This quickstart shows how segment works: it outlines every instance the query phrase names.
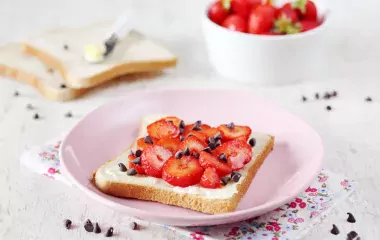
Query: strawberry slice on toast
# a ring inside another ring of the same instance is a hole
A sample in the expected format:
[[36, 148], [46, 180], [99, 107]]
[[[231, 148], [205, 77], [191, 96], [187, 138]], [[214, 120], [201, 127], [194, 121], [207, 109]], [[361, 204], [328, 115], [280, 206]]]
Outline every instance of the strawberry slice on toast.
[[229, 141], [236, 139], [247, 141], [250, 136], [252, 132], [252, 131], [249, 127], [245, 126], [240, 126], [233, 124], [235, 123], [232, 123], [228, 124], [223, 124], [218, 127], [219, 130], [223, 132], [223, 140], [224, 142]]
[[172, 157], [164, 163], [162, 177], [165, 181], [174, 186], [182, 187], [186, 187], [198, 184], [202, 176], [204, 170], [199, 163], [197, 159], [191, 156], [183, 156], [179, 159]]
[[168, 150], [162, 146], [154, 145], [143, 150], [141, 157], [141, 162], [142, 166], [144, 169], [146, 175], [154, 177], [161, 178], [162, 174], [162, 168], [166, 160], [170, 158], [173, 154]]
[[245, 165], [246, 164], [252, 160], [252, 148], [246, 141], [238, 140], [234, 140], [227, 142], [222, 144], [222, 145], [215, 149], [214, 153], [214, 156], [220, 156], [223, 154], [226, 156], [228, 165], [233, 169], [231, 170], [238, 170], [244, 167]]

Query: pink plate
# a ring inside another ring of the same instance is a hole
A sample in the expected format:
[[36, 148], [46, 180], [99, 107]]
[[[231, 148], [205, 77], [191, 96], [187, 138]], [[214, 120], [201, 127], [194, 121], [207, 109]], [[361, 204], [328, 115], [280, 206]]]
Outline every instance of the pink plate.
[[[320, 137], [310, 126], [294, 115], [271, 104], [247, 91], [183, 89], [173, 89], [171, 90], [156, 90], [152, 91], [140, 90], [127, 93], [127, 96], [104, 105], [89, 114], [74, 127], [64, 140], [61, 146], [60, 155], [63, 167], [75, 184], [88, 195], [105, 205], [113, 209], [141, 219], [171, 225], [183, 226], [200, 225], [213, 225], [242, 220], [263, 214], [290, 201], [309, 185], [321, 169], [323, 153], [323, 148]], [[230, 213], [211, 215], [201, 213], [181, 208], [153, 202], [130, 199], [125, 199], [109, 196], [97, 190], [90, 182], [93, 172], [106, 161], [115, 157], [131, 144], [136, 137], [140, 118], [145, 114], [159, 113], [178, 116], [186, 120], [200, 119], [212, 125], [216, 125], [233, 121], [239, 124], [252, 126], [253, 131], [268, 133], [274, 135], [276, 139], [274, 149], [261, 168], [245, 196], [241, 201], [236, 211]]]

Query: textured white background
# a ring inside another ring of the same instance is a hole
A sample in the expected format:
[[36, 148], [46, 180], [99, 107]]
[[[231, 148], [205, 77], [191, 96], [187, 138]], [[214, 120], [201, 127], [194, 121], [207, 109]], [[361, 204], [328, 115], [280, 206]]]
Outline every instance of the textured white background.
[[[326, 150], [325, 167], [344, 174], [357, 181], [357, 192], [318, 226], [306, 239], [345, 239], [344, 234], [354, 229], [365, 239], [380, 239], [380, 181], [378, 177], [380, 170], [380, 74], [378, 70], [380, 61], [380, 29], [377, 22], [380, 4], [378, 0], [347, 1], [342, 5], [339, 0], [332, 1], [336, 6], [329, 47], [330, 78], [284, 87], [259, 87], [229, 83], [213, 72], [208, 63], [203, 43], [199, 18], [207, 1], [197, 0], [134, 0], [84, 0], [80, 1], [68, 0], [63, 1], [51, 0], [0, 0], [0, 43], [23, 39], [28, 34], [37, 33], [47, 28], [62, 26], [75, 26], [115, 17], [126, 9], [136, 9], [142, 17], [137, 26], [147, 34], [161, 42], [179, 56], [179, 63], [176, 69], [155, 78], [144, 77], [140, 82], [124, 81], [107, 85], [89, 94], [85, 98], [74, 103], [55, 103], [45, 101], [31, 88], [7, 79], [0, 79], [0, 239], [9, 240], [44, 239], [94, 239], [93, 235], [86, 234], [81, 227], [67, 232], [62, 225], [63, 218], [69, 218], [80, 225], [87, 217], [109, 225], [117, 226], [118, 239], [182, 239], [154, 225], [142, 222], [144, 229], [134, 233], [124, 225], [129, 221], [127, 217], [111, 211], [93, 202], [76, 189], [46, 179], [19, 168], [19, 154], [29, 146], [42, 143], [70, 128], [77, 120], [94, 107], [124, 93], [127, 89], [144, 87], [165, 86], [174, 82], [183, 86], [216, 86], [234, 88], [249, 88], [301, 116], [321, 134]], [[321, 100], [301, 104], [300, 95], [312, 96], [317, 91], [333, 90], [339, 91], [339, 97], [328, 102]], [[36, 105], [38, 113], [44, 118], [40, 121], [33, 121], [33, 113], [24, 109], [27, 102]], [[353, 226], [345, 222], [347, 211], [353, 212], [358, 220]], [[334, 238], [329, 232], [333, 222], [341, 228], [342, 234]], [[75, 118], [66, 120], [63, 116], [68, 109], [74, 113]], [[373, 96], [374, 103], [363, 102], [367, 95]], [[22, 95], [16, 99], [11, 95], [16, 88]], [[329, 113], [324, 110], [327, 103], [335, 109]]]

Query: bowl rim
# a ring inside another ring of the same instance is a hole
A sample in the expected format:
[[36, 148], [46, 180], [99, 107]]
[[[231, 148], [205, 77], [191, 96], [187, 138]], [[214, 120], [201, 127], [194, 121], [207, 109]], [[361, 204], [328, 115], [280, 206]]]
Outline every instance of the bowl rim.
[[204, 12], [202, 17], [203, 19], [203, 23], [206, 24], [226, 33], [228, 33], [237, 37], [241, 37], [254, 39], [267, 40], [271, 40], [275, 41], [282, 40], [288, 40], [297, 39], [305, 37], [316, 34], [326, 29], [326, 27], [330, 22], [330, 11], [328, 10], [321, 16], [319, 17], [324, 20], [322, 22], [318, 27], [308, 31], [295, 34], [283, 35], [269, 35], [253, 34], [244, 32], [234, 31], [221, 26], [212, 21], [211, 20], [208, 16], [208, 10], [210, 7], [215, 1], [212, 1], [207, 4]]

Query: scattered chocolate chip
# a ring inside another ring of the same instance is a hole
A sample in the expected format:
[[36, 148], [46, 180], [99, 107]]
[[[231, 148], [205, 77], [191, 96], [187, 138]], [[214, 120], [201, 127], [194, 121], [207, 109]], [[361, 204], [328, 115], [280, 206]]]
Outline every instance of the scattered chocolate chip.
[[185, 124], [183, 120], [182, 119], [179, 123], [179, 128], [183, 128], [181, 129], [185, 128]]
[[200, 120], [198, 120], [194, 123], [197, 125], [201, 125], [202, 123], [202, 121]]
[[319, 97], [319, 93], [315, 93], [315, 99], [319, 99], [320, 95]]
[[241, 176], [241, 174], [237, 172], [232, 176], [232, 180], [236, 183], [238, 182]]
[[105, 235], [107, 237], [112, 237], [113, 235], [113, 227], [110, 227], [107, 231]]
[[191, 155], [197, 159], [199, 159], [200, 155], [201, 154], [195, 152]]
[[54, 69], [52, 68], [48, 68], [48, 70], [46, 70], [50, 73], [53, 73], [54, 71]]
[[353, 215], [352, 213], [347, 213], [348, 215], [347, 222], [354, 223], [356, 222], [356, 220]]
[[138, 228], [138, 224], [135, 222], [131, 222], [130, 224], [130, 228], [133, 230], [137, 230]]
[[65, 89], [67, 86], [65, 84], [61, 84], [60, 87], [60, 88]]
[[337, 97], [338, 94], [337, 91], [334, 90], [331, 94], [332, 97]]
[[137, 157], [131, 161], [133, 163], [138, 165], [141, 164], [141, 158], [139, 157]]
[[209, 137], [208, 139], [208, 143], [215, 143], [216, 141], [217, 140], [213, 137]]
[[26, 108], [29, 110], [33, 110], [34, 108], [35, 107], [31, 104], [27, 104]]
[[221, 144], [221, 140], [218, 140], [215, 144], [215, 148], [220, 146]]
[[182, 134], [183, 134], [185, 130], [183, 129], [185, 128], [179, 128], [179, 133]]
[[33, 117], [35, 119], [39, 119], [40, 117], [38, 113], [35, 113]]
[[126, 166], [122, 163], [119, 163], [118, 165], [121, 172], [126, 172], [127, 170]]
[[137, 157], [140, 157], [142, 153], [143, 152], [139, 149], [137, 150], [136, 151], [134, 155]]
[[196, 124], [194, 124], [194, 127], [193, 125], [192, 130], [196, 131], [200, 131], [201, 129], [200, 125]]
[[221, 180], [223, 184], [223, 185], [227, 185], [231, 178], [232, 177], [227, 177], [229, 176], [221, 178]]
[[70, 111], [66, 113], [65, 116], [65, 117], [70, 118], [73, 116], [71, 112], [72, 111]]
[[307, 98], [304, 96], [302, 96], [302, 101], [305, 102], [307, 101]]
[[236, 127], [235, 126], [233, 122], [232, 122], [228, 124], [226, 124], [226, 127], [232, 130]]
[[94, 231], [94, 227], [92, 223], [88, 218], [84, 226], [84, 227], [87, 232], [93, 232]]
[[64, 223], [65, 224], [65, 228], [68, 229], [70, 229], [72, 224], [72, 221], [68, 219], [66, 219]]
[[219, 131], [215, 136], [214, 135], [215, 140], [219, 140], [223, 138], [222, 137]]
[[216, 147], [216, 143], [211, 143], [211, 141], [208, 145], [208, 147], [212, 150], [214, 150]]
[[338, 235], [340, 232], [336, 225], [334, 224], [333, 223], [333, 227], [330, 232], [334, 235]]
[[331, 97], [330, 93], [326, 92], [323, 97], [325, 99], [330, 99]]
[[179, 151], [175, 153], [175, 158], [178, 159], [182, 158], [183, 154], [182, 151]]
[[207, 147], [201, 150], [207, 152], [211, 154], [211, 148], [209, 147]]
[[180, 136], [180, 140], [181, 142], [186, 138], [184, 136]]
[[20, 95], [18, 91], [15, 91], [13, 95], [15, 96], [19, 96]]
[[368, 96], [368, 97], [365, 98], [365, 101], [368, 102], [372, 102], [372, 98]]
[[149, 135], [144, 138], [144, 143], [153, 144], [153, 141]]
[[251, 138], [249, 141], [249, 143], [251, 147], [255, 147], [256, 143], [256, 139], [255, 138]]
[[231, 177], [232, 178], [235, 174], [239, 173], [238, 172], [234, 170], [233, 172], [232, 170]]
[[129, 170], [128, 168], [127, 174], [128, 176], [132, 176], [137, 174], [137, 170], [136, 172], [135, 168], [130, 168]]
[[218, 159], [224, 162], [227, 162], [227, 158], [225, 154], [223, 153], [220, 155], [219, 155]]
[[352, 240], [357, 236], [359, 235], [354, 231], [352, 231], [348, 233], [347, 236], [347, 240]]
[[69, 48], [70, 47], [66, 44], [63, 45], [64, 50], [68, 50]]
[[97, 234], [101, 233], [101, 229], [97, 222], [96, 221], [95, 228], [94, 232]]
[[184, 151], [183, 150], [183, 154], [186, 156], [189, 156], [190, 154], [190, 150], [187, 146]]
[[327, 111], [331, 111], [332, 109], [332, 108], [329, 104], [327, 107], [326, 105], [326, 109]]

